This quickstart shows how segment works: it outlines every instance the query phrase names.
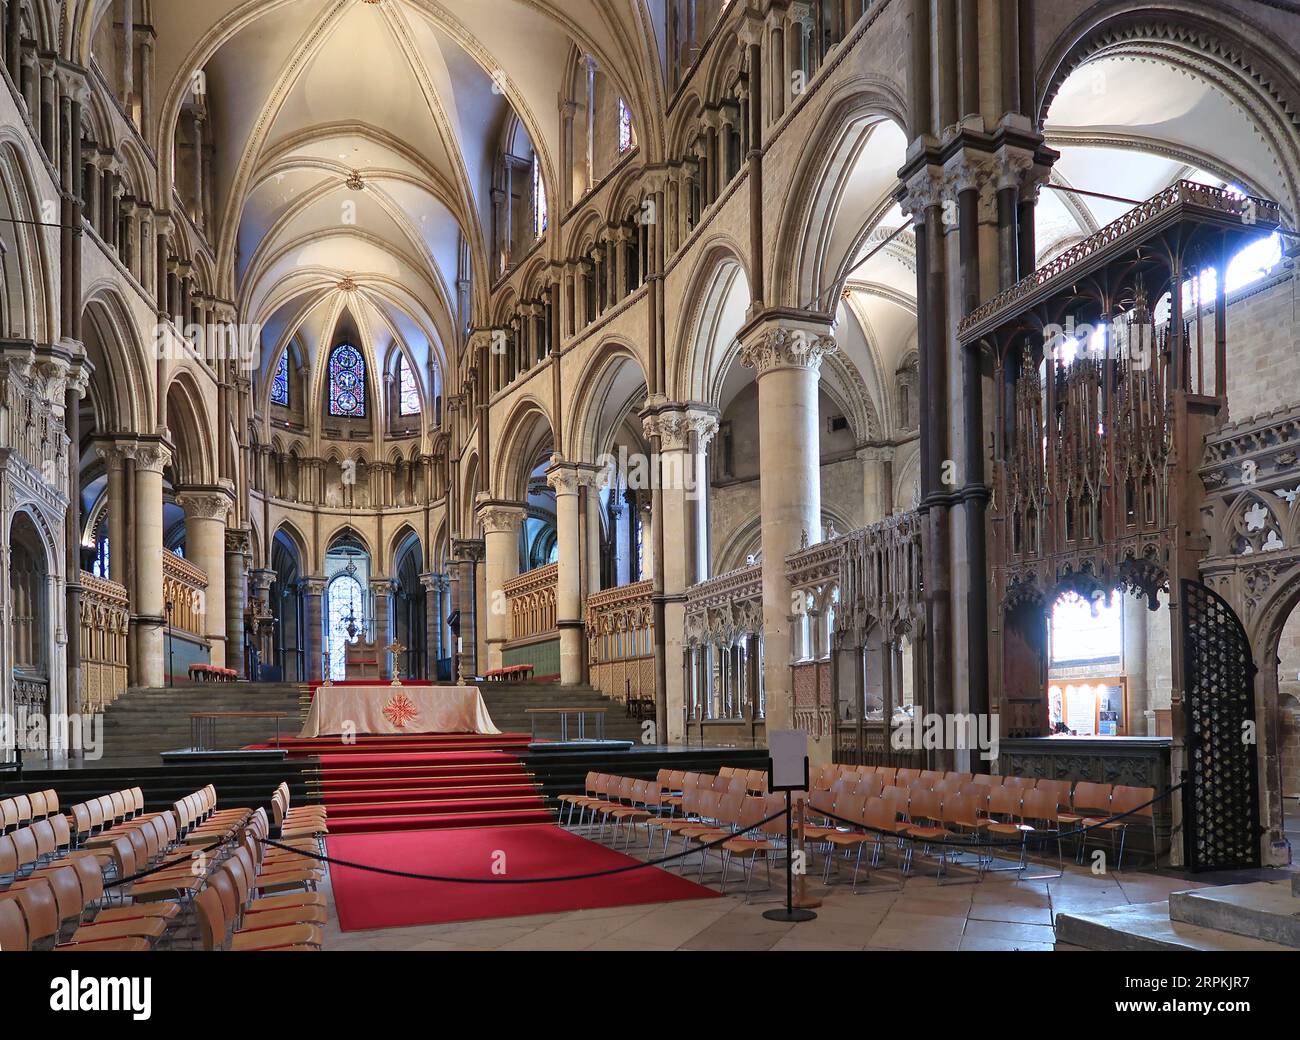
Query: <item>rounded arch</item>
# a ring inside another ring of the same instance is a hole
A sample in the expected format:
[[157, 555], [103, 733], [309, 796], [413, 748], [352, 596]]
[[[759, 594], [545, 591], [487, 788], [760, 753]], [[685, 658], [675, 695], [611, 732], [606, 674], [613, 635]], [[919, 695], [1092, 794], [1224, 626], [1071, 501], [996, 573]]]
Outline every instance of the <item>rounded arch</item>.
[[388, 541], [385, 558], [383, 562], [385, 568], [391, 573], [397, 566], [401, 557], [414, 545], [420, 551], [422, 561], [425, 555], [423, 541], [419, 534], [410, 523], [403, 522]]
[[693, 306], [683, 309], [675, 336], [669, 341], [679, 345], [675, 364], [670, 367], [670, 383], [677, 399], [709, 402], [717, 405], [721, 395], [721, 382], [740, 348], [734, 337], [744, 323], [751, 300], [749, 271], [744, 259], [744, 252], [727, 235], [714, 236], [701, 252], [698, 260], [687, 279], [683, 299], [695, 301]]
[[[895, 207], [896, 171], [906, 157], [906, 103], [883, 77], [858, 78], [842, 86], [825, 108], [812, 133], [811, 146], [803, 151], [778, 221], [773, 247], [773, 298], [790, 307], [830, 310], [852, 265], [883, 216]], [[878, 148], [881, 127], [890, 139]]]
[[155, 367], [146, 357], [136, 330], [137, 324], [119, 290], [110, 283], [89, 286], [83, 310], [83, 338], [88, 357], [95, 371], [91, 380], [90, 394], [97, 429], [102, 432], [146, 432], [155, 428], [154, 405]]
[[634, 347], [616, 339], [608, 339], [599, 346], [588, 361], [575, 385], [578, 391], [569, 407], [569, 421], [563, 442], [574, 461], [594, 462], [598, 456], [610, 449], [609, 440], [620, 423], [640, 401], [644, 401], [648, 379], [643, 360]]
[[1044, 127], [1049, 109], [1068, 78], [1085, 65], [1101, 57], [1124, 56], [1150, 61], [1202, 80], [1228, 96], [1250, 118], [1272, 152], [1287, 197], [1276, 199], [1292, 218], [1300, 209], [1300, 79], [1294, 71], [1300, 67], [1300, 52], [1241, 12], [1180, 0], [1167, 4], [1159, 21], [1124, 0], [1114, 0], [1087, 10], [1066, 27], [1045, 53], [1036, 74], [1035, 125]]
[[271, 544], [274, 550], [276, 540], [281, 540], [291, 548], [296, 555], [299, 568], [306, 568], [310, 566], [311, 556], [308, 542], [293, 521], [288, 519], [283, 519], [277, 526], [271, 538]]
[[539, 454], [548, 443], [553, 446], [555, 442], [554, 427], [548, 410], [538, 399], [530, 395], [522, 396], [502, 426], [500, 436], [494, 439], [498, 446], [489, 485], [493, 497], [511, 501], [522, 501], [527, 497], [529, 477]]
[[168, 430], [170, 434], [172, 450], [172, 470], [177, 484], [194, 485], [210, 484], [215, 480], [214, 463], [215, 451], [211, 436], [216, 425], [209, 420], [202, 396], [191, 375], [183, 369], [173, 377], [168, 386], [166, 396]]
[[0, 301], [1, 334], [17, 339], [50, 342], [54, 339], [55, 319], [51, 261], [53, 250], [48, 230], [37, 225], [43, 218], [34, 180], [15, 130], [0, 130], [0, 270], [3, 274], [4, 294]]

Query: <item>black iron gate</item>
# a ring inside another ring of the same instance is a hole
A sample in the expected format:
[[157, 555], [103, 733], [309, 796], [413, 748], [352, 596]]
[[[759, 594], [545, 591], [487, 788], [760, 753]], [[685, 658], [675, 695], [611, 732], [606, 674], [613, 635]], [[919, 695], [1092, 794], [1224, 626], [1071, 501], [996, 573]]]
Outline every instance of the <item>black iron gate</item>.
[[1255, 668], [1244, 628], [1230, 605], [1214, 591], [1194, 580], [1181, 580], [1183, 658], [1188, 772], [1182, 792], [1185, 863], [1191, 871], [1238, 869], [1260, 866], [1260, 835], [1254, 696]]

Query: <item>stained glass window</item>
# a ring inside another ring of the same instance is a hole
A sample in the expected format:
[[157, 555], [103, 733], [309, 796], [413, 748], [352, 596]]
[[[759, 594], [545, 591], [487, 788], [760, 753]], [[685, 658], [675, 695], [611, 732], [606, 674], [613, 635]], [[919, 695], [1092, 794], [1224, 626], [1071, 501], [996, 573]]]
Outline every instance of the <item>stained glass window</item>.
[[401, 416], [409, 416], [418, 414], [420, 410], [420, 398], [418, 384], [413, 370], [404, 354], [399, 356], [399, 390], [400, 394], [399, 411]]
[[619, 98], [619, 148], [620, 154], [627, 152], [632, 146], [633, 142], [631, 112], [624, 100]]
[[549, 225], [549, 219], [548, 204], [544, 185], [540, 171], [540, 162], [535, 154], [532, 165], [534, 217], [534, 232], [539, 238]]
[[286, 350], [280, 357], [273, 378], [270, 397], [271, 403], [287, 407], [289, 403], [288, 364], [288, 351]]
[[330, 386], [329, 415], [345, 417], [365, 417], [365, 363], [360, 353], [354, 346], [343, 344], [335, 348], [330, 356], [329, 369]]

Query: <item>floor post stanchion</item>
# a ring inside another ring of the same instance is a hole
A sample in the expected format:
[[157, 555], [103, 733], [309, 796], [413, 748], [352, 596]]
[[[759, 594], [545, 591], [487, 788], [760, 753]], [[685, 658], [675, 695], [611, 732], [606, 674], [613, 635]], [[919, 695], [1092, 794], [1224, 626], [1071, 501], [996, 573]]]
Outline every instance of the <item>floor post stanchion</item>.
[[766, 911], [762, 915], [765, 919], [784, 922], [801, 922], [815, 919], [818, 915], [809, 909], [794, 906], [793, 885], [793, 855], [792, 798], [791, 789], [786, 789], [786, 827], [786, 905], [782, 908], [776, 908]]

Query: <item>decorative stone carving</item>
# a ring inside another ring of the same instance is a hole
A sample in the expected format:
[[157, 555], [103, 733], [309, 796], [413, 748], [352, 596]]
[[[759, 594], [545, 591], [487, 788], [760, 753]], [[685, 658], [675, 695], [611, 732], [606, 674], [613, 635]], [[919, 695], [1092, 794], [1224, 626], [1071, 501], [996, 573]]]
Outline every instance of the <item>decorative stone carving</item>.
[[[707, 406], [695, 404], [664, 403], [649, 406], [642, 414], [643, 429], [647, 437], [658, 437], [660, 441], [660, 450], [665, 452], [676, 451], [703, 450], [718, 431], [718, 418], [715, 410]], [[692, 444], [692, 434], [697, 440]]]
[[833, 336], [815, 332], [809, 329], [776, 326], [763, 329], [741, 348], [740, 358], [742, 365], [756, 369], [759, 378], [769, 372], [782, 369], [803, 369], [818, 370], [824, 357], [836, 353], [838, 349]]

